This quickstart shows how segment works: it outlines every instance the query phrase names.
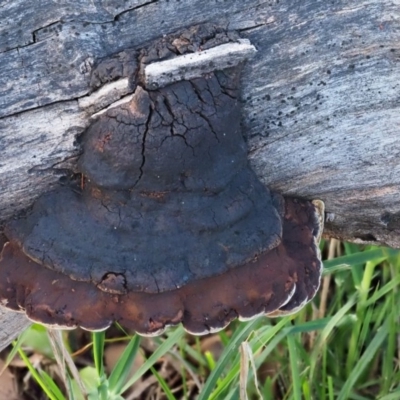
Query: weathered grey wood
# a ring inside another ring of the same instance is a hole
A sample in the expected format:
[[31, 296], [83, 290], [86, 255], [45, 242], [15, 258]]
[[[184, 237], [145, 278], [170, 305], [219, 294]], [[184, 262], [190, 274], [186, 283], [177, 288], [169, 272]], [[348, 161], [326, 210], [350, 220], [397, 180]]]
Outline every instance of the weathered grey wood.
[[[400, 4], [398, 0], [346, 0], [331, 2], [316, 0], [267, 2], [260, 0], [166, 1], [69, 0], [61, 5], [49, 0], [39, 3], [26, 0], [15, 0], [0, 6], [0, 220], [4, 220], [20, 209], [29, 206], [34, 198], [56, 183], [64, 168], [73, 167], [77, 151], [75, 140], [88, 124], [91, 114], [99, 110], [88, 101], [90, 71], [96, 60], [128, 48], [138, 48], [145, 42], [193, 24], [211, 22], [241, 31], [241, 36], [250, 40], [259, 51], [246, 65], [242, 76], [243, 126], [248, 137], [251, 162], [263, 182], [284, 194], [325, 200], [328, 219], [326, 234], [355, 241], [369, 241], [400, 247], [400, 60]], [[0, 314], [0, 332], [8, 332], [9, 320]]]
[[27, 328], [32, 323], [26, 318], [25, 314], [12, 312], [0, 307], [0, 351], [2, 350], [12, 342], [18, 334]]

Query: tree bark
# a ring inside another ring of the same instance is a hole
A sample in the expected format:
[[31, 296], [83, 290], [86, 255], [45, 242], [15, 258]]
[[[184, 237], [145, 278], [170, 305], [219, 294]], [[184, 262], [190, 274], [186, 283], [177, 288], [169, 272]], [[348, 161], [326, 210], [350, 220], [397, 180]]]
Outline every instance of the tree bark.
[[[221, 1], [129, 0], [122, 3], [116, 0], [67, 1], [61, 6], [51, 0], [38, 3], [25, 0], [15, 0], [0, 6], [1, 21], [11, 21], [0, 26], [0, 82], [1, 98], [0, 121], [0, 221], [29, 206], [37, 196], [54, 186], [67, 168], [73, 168], [78, 152], [75, 139], [89, 124], [90, 110], [82, 106], [89, 91], [90, 72], [96, 61], [128, 48], [140, 48], [144, 43], [188, 26], [208, 22], [237, 31], [255, 45], [258, 52], [245, 66], [242, 76], [243, 127], [248, 139], [251, 164], [262, 181], [272, 189], [285, 195], [324, 200], [327, 212], [326, 235], [341, 239], [400, 247], [400, 210], [398, 194], [400, 183], [400, 6], [398, 0], [347, 0], [328, 2], [324, 0], [281, 1], [239, 0]], [[0, 316], [0, 349], [28, 323], [24, 316], [1, 311]]]

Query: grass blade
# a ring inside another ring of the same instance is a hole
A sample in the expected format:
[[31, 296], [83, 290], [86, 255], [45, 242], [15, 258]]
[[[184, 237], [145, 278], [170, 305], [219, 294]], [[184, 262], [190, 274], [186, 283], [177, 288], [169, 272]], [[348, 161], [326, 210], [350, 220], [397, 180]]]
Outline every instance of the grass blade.
[[341, 265], [346, 266], [352, 266], [360, 264], [364, 264], [369, 261], [380, 258], [396, 257], [400, 257], [400, 250], [393, 249], [387, 248], [376, 248], [374, 249], [360, 252], [335, 258], [335, 259], [324, 261], [324, 269], [328, 270]]
[[4, 366], [0, 371], [0, 375], [2, 374], [9, 365], [16, 355], [21, 347], [25, 339], [29, 332], [29, 328], [23, 332], [18, 338], [17, 340], [12, 343], [13, 347], [6, 359]]
[[[18, 352], [21, 358], [24, 362], [25, 364], [28, 368], [30, 372], [44, 392], [49, 398], [51, 400], [65, 400], [65, 398], [61, 393], [61, 397], [59, 397], [57, 393], [52, 392], [52, 391], [49, 387], [48, 382], [46, 382], [34, 367], [25, 353], [21, 348], [20, 349], [19, 347]], [[56, 384], [53, 381], [54, 385]], [[50, 377], [47, 378], [51, 379]]]
[[236, 357], [239, 359], [238, 355], [238, 351], [240, 344], [244, 341], [260, 322], [258, 318], [249, 323], [243, 324], [241, 326], [233, 335], [229, 343], [225, 348], [213, 371], [211, 373], [206, 382], [206, 383], [197, 400], [208, 400], [214, 398], [211, 394], [215, 387], [218, 380], [223, 374], [224, 369], [232, 358]]
[[119, 359], [110, 375], [109, 380], [109, 389], [111, 393], [116, 394], [123, 394], [122, 389], [126, 381], [136, 357], [141, 341], [141, 337], [138, 335], [134, 335], [134, 337], [132, 338]]
[[[263, 347], [271, 340], [274, 341], [278, 336], [278, 342], [284, 338], [289, 331], [285, 327], [292, 317], [286, 317], [288, 318], [283, 318], [275, 325], [262, 326], [259, 330], [255, 332], [254, 338], [250, 340], [250, 346], [253, 353], [257, 353]], [[240, 371], [240, 365], [238, 362], [232, 364], [229, 370], [224, 378], [220, 379], [220, 382], [212, 394], [212, 399], [220, 399], [223, 393], [229, 385], [232, 382], [237, 378]], [[258, 369], [269, 353], [260, 353], [255, 361], [256, 368]], [[281, 331], [285, 331], [283, 335]], [[229, 344], [228, 340], [227, 344]]]
[[176, 400], [176, 399], [169, 387], [167, 383], [159, 373], [152, 367], [150, 369], [153, 374], [156, 378], [163, 390], [168, 400]]
[[39, 373], [44, 382], [47, 386], [53, 393], [57, 399], [65, 399], [61, 391], [54, 381], [53, 380], [45, 371], [41, 370], [40, 369]]
[[247, 391], [247, 383], [249, 372], [249, 364], [248, 353], [246, 347], [246, 342], [242, 342], [240, 346], [240, 366], [239, 383], [240, 399], [243, 400], [248, 400]]
[[344, 400], [350, 398], [350, 393], [354, 386], [357, 380], [361, 374], [370, 362], [386, 338], [388, 334], [388, 327], [385, 323], [378, 331], [375, 336], [372, 340], [355, 366], [343, 386], [336, 400]]
[[301, 384], [299, 368], [298, 361], [299, 363], [294, 335], [290, 333], [287, 337], [288, 348], [289, 352], [290, 364], [292, 374], [293, 390], [293, 398], [296, 400], [301, 400]]
[[104, 375], [104, 369], [103, 358], [104, 352], [105, 332], [103, 331], [99, 332], [93, 332], [92, 336], [93, 338], [93, 355], [94, 359], [95, 367], [100, 378]]
[[139, 369], [135, 373], [123, 387], [121, 390], [121, 393], [125, 392], [132, 385], [145, 373], [165, 354], [174, 346], [178, 344], [179, 340], [184, 336], [185, 332], [182, 326], [179, 326], [176, 330], [171, 333], [164, 341], [153, 353]]

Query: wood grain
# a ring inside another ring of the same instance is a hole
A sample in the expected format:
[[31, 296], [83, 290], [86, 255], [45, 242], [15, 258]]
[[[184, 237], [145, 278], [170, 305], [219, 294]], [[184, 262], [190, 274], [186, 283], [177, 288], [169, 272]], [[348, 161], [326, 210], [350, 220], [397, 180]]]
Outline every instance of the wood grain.
[[[346, 0], [331, 2], [320, 0], [291, 1], [232, 0], [228, 2], [219, 0], [167, 1], [98, 1], [68, 0], [61, 6], [50, 0], [37, 3], [26, 0], [16, 0], [0, 6], [0, 221], [31, 204], [33, 199], [57, 183], [65, 168], [73, 168], [78, 150], [75, 138], [89, 125], [90, 109], [82, 107], [89, 92], [90, 71], [97, 60], [128, 48], [139, 48], [146, 42], [193, 24], [210, 22], [237, 30], [258, 49], [256, 56], [246, 64], [242, 77], [243, 127], [248, 138], [250, 159], [255, 170], [265, 184], [286, 195], [325, 200], [329, 220], [326, 226], [326, 235], [361, 242], [373, 242], [400, 248], [400, 210], [399, 199], [400, 175], [400, 12], [398, 4], [390, 0]], [[26, 326], [26, 320], [19, 314], [1, 313], [0, 318], [0, 344], [18, 333], [18, 326]]]
[[14, 313], [16, 312], [11, 312], [1, 307], [0, 308], [0, 351], [10, 344], [16, 337], [19, 333], [26, 329], [31, 324], [24, 314]]

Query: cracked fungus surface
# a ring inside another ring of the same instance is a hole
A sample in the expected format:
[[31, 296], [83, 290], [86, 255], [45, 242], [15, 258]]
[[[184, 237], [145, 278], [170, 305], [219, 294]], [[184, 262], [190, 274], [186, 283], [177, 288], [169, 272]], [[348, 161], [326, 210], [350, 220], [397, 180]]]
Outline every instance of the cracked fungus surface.
[[[131, 102], [123, 106], [110, 110], [91, 126], [83, 137], [83, 154], [78, 164], [87, 181], [82, 192], [78, 193], [67, 186], [43, 196], [34, 206], [28, 218], [10, 223], [7, 232], [8, 237], [20, 240], [25, 253], [45, 266], [79, 281], [93, 282], [97, 286], [108, 273], [124, 275], [126, 289], [154, 293], [178, 288], [191, 281], [223, 273], [252, 259], [259, 254], [277, 245], [282, 234], [279, 199], [274, 199], [268, 190], [264, 188], [248, 165], [246, 149], [239, 123], [240, 114], [235, 91], [224, 89], [215, 74], [212, 78], [174, 84], [162, 90], [150, 92], [138, 87]], [[235, 75], [229, 82], [234, 83]]]
[[25, 215], [8, 223], [5, 232], [9, 241], [4, 247], [0, 262], [0, 301], [8, 308], [26, 312], [29, 318], [49, 325], [72, 328], [78, 326], [91, 330], [105, 329], [114, 321], [145, 335], [160, 334], [167, 326], [182, 323], [189, 332], [200, 334], [224, 328], [234, 318], [248, 319], [260, 314], [280, 315], [296, 310], [312, 298], [319, 285], [321, 266], [317, 244], [322, 227], [320, 210], [308, 201], [285, 200], [262, 185], [249, 167], [245, 142], [240, 127], [240, 110], [237, 97], [238, 68], [211, 73], [206, 77], [175, 83], [159, 90], [147, 91], [138, 85], [131, 101], [110, 109], [98, 117], [82, 137], [83, 153], [77, 165], [85, 178], [84, 188], [65, 186], [41, 196]]

